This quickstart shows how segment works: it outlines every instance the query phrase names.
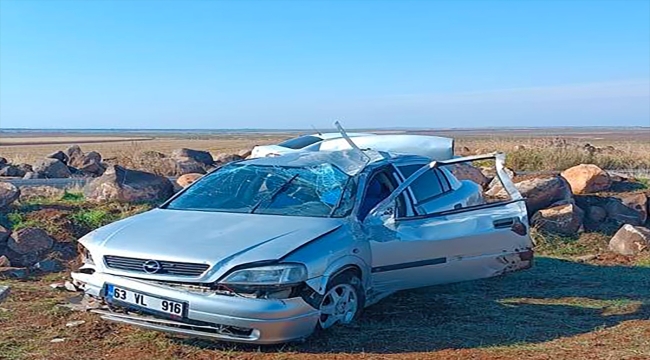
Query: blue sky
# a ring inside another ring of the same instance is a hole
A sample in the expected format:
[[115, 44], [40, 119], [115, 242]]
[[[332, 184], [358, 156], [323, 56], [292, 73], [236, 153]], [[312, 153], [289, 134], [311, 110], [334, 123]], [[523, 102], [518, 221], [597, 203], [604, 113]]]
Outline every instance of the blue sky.
[[650, 126], [650, 0], [596, 1], [282, 1], [216, 1], [0, 0], [0, 128], [287, 128], [326, 127], [338, 118], [348, 127], [407, 127], [575, 126]]

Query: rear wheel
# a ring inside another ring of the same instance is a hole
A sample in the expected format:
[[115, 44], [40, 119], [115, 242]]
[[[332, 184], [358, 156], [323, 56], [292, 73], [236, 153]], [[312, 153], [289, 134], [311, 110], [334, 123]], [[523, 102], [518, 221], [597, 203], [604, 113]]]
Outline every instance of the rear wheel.
[[319, 307], [321, 313], [318, 324], [320, 329], [327, 329], [337, 324], [349, 324], [358, 318], [364, 306], [365, 298], [360, 278], [351, 272], [347, 272], [338, 275], [328, 283], [326, 293], [322, 298]]

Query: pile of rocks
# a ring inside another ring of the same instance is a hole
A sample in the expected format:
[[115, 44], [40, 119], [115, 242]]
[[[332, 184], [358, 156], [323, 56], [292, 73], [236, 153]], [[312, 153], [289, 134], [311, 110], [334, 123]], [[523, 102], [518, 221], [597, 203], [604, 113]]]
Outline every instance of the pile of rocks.
[[61, 271], [63, 267], [62, 263], [54, 257], [52, 257], [52, 251], [56, 244], [55, 240], [51, 237], [42, 229], [31, 227], [22, 228], [16, 231], [12, 232], [1, 226], [0, 227], [0, 278], [4, 277], [17, 278], [24, 278], [35, 272], [52, 272]]
[[164, 176], [181, 176], [187, 174], [204, 174], [228, 162], [243, 160], [245, 157], [238, 154], [220, 154], [214, 158], [209, 152], [205, 151], [182, 148], [173, 151], [169, 156], [159, 152], [153, 151], [144, 151], [135, 155], [132, 160], [134, 169], [145, 171]]
[[[620, 229], [610, 241], [610, 250], [625, 255], [635, 254], [650, 248], [648, 228], [650, 195], [646, 192], [618, 193], [610, 191], [615, 183], [628, 180], [623, 178], [610, 176], [607, 172], [592, 164], [582, 164], [570, 168], [559, 174], [535, 176], [515, 181], [515, 186], [525, 199], [531, 226], [541, 233], [565, 236], [573, 236], [585, 230], [601, 230], [605, 225], [610, 229]], [[508, 195], [495, 175], [487, 169], [479, 169], [466, 164], [461, 167], [457, 166], [451, 170], [458, 178], [471, 180], [483, 186], [487, 198], [506, 199]], [[506, 169], [511, 177], [515, 177], [514, 171]]]
[[106, 164], [102, 162], [102, 157], [98, 152], [92, 151], [84, 153], [78, 145], [74, 145], [63, 151], [57, 151], [37, 161], [33, 165], [25, 164], [9, 164], [4, 158], [0, 158], [0, 176], [15, 177], [21, 177], [25, 179], [48, 178], [93, 177], [99, 176], [106, 170]]

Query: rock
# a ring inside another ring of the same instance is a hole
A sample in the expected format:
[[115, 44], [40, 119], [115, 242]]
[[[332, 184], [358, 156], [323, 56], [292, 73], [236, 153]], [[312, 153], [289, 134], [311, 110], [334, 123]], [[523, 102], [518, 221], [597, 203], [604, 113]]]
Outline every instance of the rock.
[[21, 255], [36, 253], [41, 253], [50, 249], [54, 243], [53, 239], [43, 230], [38, 228], [29, 227], [23, 228], [12, 233], [8, 241], [7, 245], [9, 249]]
[[463, 163], [449, 165], [448, 168], [454, 175], [458, 180], [470, 180], [484, 187], [490, 182], [488, 178], [481, 172], [481, 170], [471, 165]]
[[176, 160], [176, 166], [175, 175], [183, 175], [193, 173], [206, 174], [206, 165], [198, 162], [191, 159], [187, 159], [183, 160]]
[[6, 246], [8, 239], [11, 233], [12, 232], [1, 225], [0, 226], [0, 248]]
[[208, 166], [213, 164], [214, 160], [212, 156], [209, 152], [205, 151], [195, 150], [185, 148], [181, 148], [173, 151], [171, 155], [172, 158], [178, 161], [183, 161], [189, 159], [204, 165]]
[[564, 235], [574, 235], [579, 231], [582, 226], [583, 212], [580, 208], [573, 204], [565, 204], [567, 205], [562, 205], [540, 210], [534, 214], [531, 220], [532, 226], [545, 233]]
[[215, 159], [215, 163], [219, 164], [217, 165], [222, 165], [231, 162], [244, 160], [244, 158], [236, 154], [219, 154]]
[[245, 159], [249, 158], [252, 154], [252, 149], [243, 149], [239, 151], [237, 155], [242, 158]]
[[619, 229], [609, 242], [609, 247], [611, 251], [623, 255], [635, 255], [647, 249], [650, 244], [650, 229], [643, 227], [626, 224]]
[[55, 338], [51, 340], [50, 343], [60, 343], [65, 342], [65, 338]]
[[84, 195], [87, 200], [94, 202], [98, 202], [112, 200], [130, 202], [149, 202], [165, 200], [173, 194], [173, 185], [166, 177], [160, 176], [150, 173], [127, 169], [117, 165], [108, 168], [103, 175], [87, 184], [84, 188]]
[[67, 165], [57, 159], [48, 158], [37, 161], [34, 166], [34, 171], [44, 178], [68, 178], [72, 175]]
[[56, 290], [65, 289], [65, 287], [64, 283], [53, 283], [49, 285], [52, 289]]
[[66, 327], [75, 327], [86, 323], [86, 321], [82, 320], [75, 320], [77, 321], [73, 321], [66, 323]]
[[167, 158], [165, 154], [154, 151], [144, 151], [136, 154], [133, 158], [133, 166], [139, 170], [152, 173], [163, 176], [174, 176], [178, 175], [178, 169], [177, 162], [171, 158]]
[[202, 174], [196, 173], [188, 173], [190, 174], [185, 174], [179, 177], [176, 181], [178, 185], [184, 188], [191, 184], [203, 176]]
[[66, 281], [64, 284], [64, 288], [68, 291], [73, 292], [77, 292], [78, 290], [76, 286], [71, 282], [70, 281]]
[[[489, 193], [497, 193], [503, 189], [501, 182], [496, 175], [496, 169], [489, 167], [488, 170], [482, 170], [483, 174], [487, 177], [493, 177], [487, 187]], [[508, 168], [504, 168], [504, 170], [508, 175], [512, 180], [516, 175], [514, 171]]]
[[621, 223], [625, 223], [633, 225], [643, 225], [647, 219], [647, 211], [648, 201], [646, 195], [641, 193], [637, 193], [635, 194], [630, 194], [619, 197], [609, 197], [606, 202], [604, 208], [606, 211], [608, 217]]
[[34, 170], [32, 166], [32, 165], [24, 163], [20, 163], [22, 164], [18, 164], [17, 167], [21, 172], [25, 173], [29, 172], [33, 172]]
[[597, 166], [592, 164], [582, 164], [570, 168], [562, 172], [561, 176], [567, 180], [571, 187], [573, 194], [580, 194], [598, 192], [607, 190], [611, 185], [611, 180], [608, 174]]
[[4, 255], [0, 256], [0, 268], [2, 268], [11, 267], [11, 263], [9, 259]]
[[67, 155], [68, 159], [68, 164], [72, 165], [72, 163], [77, 162], [79, 158], [83, 157], [83, 153], [81, 149], [78, 145], [73, 145], [69, 147], [69, 148], [65, 150], [65, 154]]
[[68, 164], [73, 167], [77, 169], [82, 173], [86, 175], [99, 176], [103, 173], [105, 169], [102, 165], [102, 157], [98, 152], [92, 151], [84, 154], [75, 150], [74, 155], [70, 160]]
[[39, 178], [39, 175], [37, 173], [33, 172], [27, 172], [23, 177], [23, 179], [27, 180], [28, 179], [35, 179]]
[[6, 182], [0, 182], [0, 210], [5, 209], [20, 197], [20, 191], [17, 187], [10, 183]]
[[599, 206], [589, 206], [587, 209], [587, 213], [586, 215], [588, 220], [594, 223], [599, 223], [605, 220], [607, 216], [607, 214], [606, 210]]
[[50, 158], [57, 159], [59, 160], [65, 164], [67, 164], [68, 160], [68, 158], [67, 154], [62, 151], [57, 151], [55, 152], [50, 154], [45, 157]]
[[37, 270], [48, 273], [53, 272], [58, 272], [63, 270], [64, 268], [60, 261], [59, 261], [55, 259], [47, 259], [37, 262], [33, 267]]
[[0, 157], [0, 166], [5, 165], [9, 164], [8, 163], [8, 160], [6, 158], [2, 157]]
[[[543, 177], [530, 179], [515, 183], [515, 187], [518, 189], [525, 201], [529, 215], [533, 214], [538, 211], [559, 202], [568, 203], [572, 202], [572, 194], [569, 186], [565, 179], [559, 176], [552, 176], [550, 177]], [[502, 199], [508, 198], [507, 192], [503, 188], [495, 194], [487, 194]]]
[[7, 268], [0, 268], [0, 278], [4, 278], [23, 279], [27, 278], [29, 276], [29, 272], [27, 268], [9, 267], [5, 267]]
[[22, 177], [24, 176], [26, 172], [19, 167], [15, 165], [7, 165], [9, 166], [2, 167], [0, 170], [0, 176], [7, 177]]
[[65, 194], [65, 190], [61, 189], [51, 186], [26, 186], [20, 188], [21, 194], [19, 198], [21, 202], [42, 198], [49, 199], [59, 199]]
[[1, 302], [6, 299], [9, 295], [10, 289], [10, 287], [6, 285], [0, 285], [0, 302]]

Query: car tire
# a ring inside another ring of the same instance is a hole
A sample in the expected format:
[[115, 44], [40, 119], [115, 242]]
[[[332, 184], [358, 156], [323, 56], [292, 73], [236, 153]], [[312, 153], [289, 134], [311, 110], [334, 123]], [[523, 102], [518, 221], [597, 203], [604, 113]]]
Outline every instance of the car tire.
[[350, 324], [360, 316], [365, 304], [365, 295], [360, 278], [353, 271], [347, 271], [335, 276], [329, 281], [326, 288], [325, 294], [321, 297], [318, 308], [321, 312], [317, 326], [318, 330], [325, 330], [333, 326]]

